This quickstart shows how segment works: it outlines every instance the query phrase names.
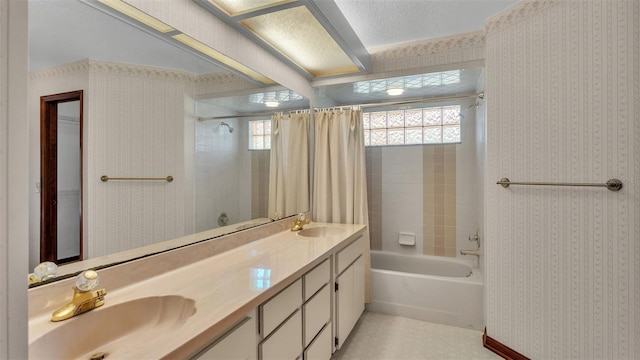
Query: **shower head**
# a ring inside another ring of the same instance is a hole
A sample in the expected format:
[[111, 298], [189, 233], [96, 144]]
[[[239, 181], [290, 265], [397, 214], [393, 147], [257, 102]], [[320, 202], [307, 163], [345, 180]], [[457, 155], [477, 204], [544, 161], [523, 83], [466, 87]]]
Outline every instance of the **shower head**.
[[468, 110], [475, 108], [477, 109], [478, 108], [481, 106], [480, 101], [476, 101], [476, 102], [468, 106], [465, 110], [465, 111]]
[[222, 127], [225, 126], [228, 128], [229, 133], [233, 133], [233, 132], [235, 129], [229, 125], [229, 124], [225, 122], [221, 122], [220, 126]]

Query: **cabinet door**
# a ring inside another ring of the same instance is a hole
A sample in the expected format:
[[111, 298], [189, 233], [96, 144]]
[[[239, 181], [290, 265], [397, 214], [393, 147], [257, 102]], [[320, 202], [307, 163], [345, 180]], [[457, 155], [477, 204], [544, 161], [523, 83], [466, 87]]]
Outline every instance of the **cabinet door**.
[[364, 263], [361, 255], [354, 263], [350, 266], [337, 278], [338, 288], [336, 292], [336, 304], [337, 332], [336, 336], [338, 340], [336, 349], [340, 348], [355, 325], [360, 316], [364, 310]]
[[201, 360], [212, 359], [245, 360], [254, 360], [257, 358], [256, 339], [257, 334], [255, 317], [248, 317], [222, 337], [214, 342], [207, 348], [192, 358]]

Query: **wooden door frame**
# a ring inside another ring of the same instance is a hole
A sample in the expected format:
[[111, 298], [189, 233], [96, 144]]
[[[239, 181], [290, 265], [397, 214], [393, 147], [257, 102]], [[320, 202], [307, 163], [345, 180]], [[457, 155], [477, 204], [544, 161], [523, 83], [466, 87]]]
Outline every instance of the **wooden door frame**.
[[80, 251], [79, 260], [83, 260], [83, 90], [67, 92], [40, 97], [40, 158], [41, 162], [40, 169], [41, 193], [40, 216], [40, 261], [49, 261], [58, 262], [57, 255], [57, 125], [58, 119], [57, 112], [58, 104], [73, 101], [79, 101], [80, 145], [80, 206], [79, 247]]

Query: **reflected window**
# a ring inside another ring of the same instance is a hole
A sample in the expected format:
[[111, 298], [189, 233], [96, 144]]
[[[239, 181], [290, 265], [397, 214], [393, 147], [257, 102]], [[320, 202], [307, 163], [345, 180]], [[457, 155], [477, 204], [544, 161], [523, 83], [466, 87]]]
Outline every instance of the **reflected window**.
[[259, 268], [252, 268], [251, 271], [252, 281], [252, 285], [254, 289], [259, 290], [265, 289], [271, 287], [270, 275], [271, 277], [271, 269]]
[[304, 97], [291, 90], [279, 90], [277, 91], [273, 91], [261, 93], [253, 94], [249, 94], [249, 101], [253, 103], [259, 104], [263, 104], [269, 101], [276, 101], [280, 103], [284, 103], [299, 100], [304, 100]]
[[256, 120], [252, 121], [249, 121], [249, 150], [269, 150], [271, 145], [271, 120]]
[[384, 146], [401, 145], [461, 143], [461, 124], [460, 105], [450, 106], [432, 107], [416, 109], [383, 111], [363, 113], [363, 119], [365, 146]]
[[454, 70], [442, 72], [407, 76], [384, 79], [370, 80], [357, 82], [353, 84], [354, 93], [359, 94], [368, 94], [383, 93], [390, 89], [419, 89], [436, 86], [456, 84], [460, 83], [460, 70]]

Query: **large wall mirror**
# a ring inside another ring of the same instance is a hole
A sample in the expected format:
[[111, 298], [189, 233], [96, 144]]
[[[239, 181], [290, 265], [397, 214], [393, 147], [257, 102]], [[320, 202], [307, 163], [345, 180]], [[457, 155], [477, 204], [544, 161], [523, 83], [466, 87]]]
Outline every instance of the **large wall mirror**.
[[[206, 56], [167, 41], [144, 27], [110, 13], [96, 1], [65, 0], [61, 1], [29, 0], [29, 48], [30, 52], [29, 119], [31, 124], [30, 187], [30, 270], [40, 262], [40, 186], [39, 97], [79, 90], [84, 92], [82, 140], [82, 227], [81, 261], [59, 266], [58, 275], [64, 275], [169, 249], [176, 244], [170, 240], [201, 232], [213, 237], [273, 221], [266, 211], [269, 158], [267, 122], [273, 112], [309, 108], [307, 99], [277, 84], [263, 84], [232, 73]], [[103, 175], [113, 178], [158, 178], [172, 176], [173, 181], [101, 181]], [[294, 214], [278, 214], [284, 217]]]
[[280, 112], [309, 109], [309, 100], [291, 90], [280, 87], [269, 87], [259, 91], [251, 90], [220, 97], [202, 96], [196, 101], [195, 154], [195, 228], [197, 232], [221, 226], [235, 225], [234, 229], [239, 230], [293, 214], [285, 213], [268, 213], [270, 158], [271, 116], [275, 111]]

